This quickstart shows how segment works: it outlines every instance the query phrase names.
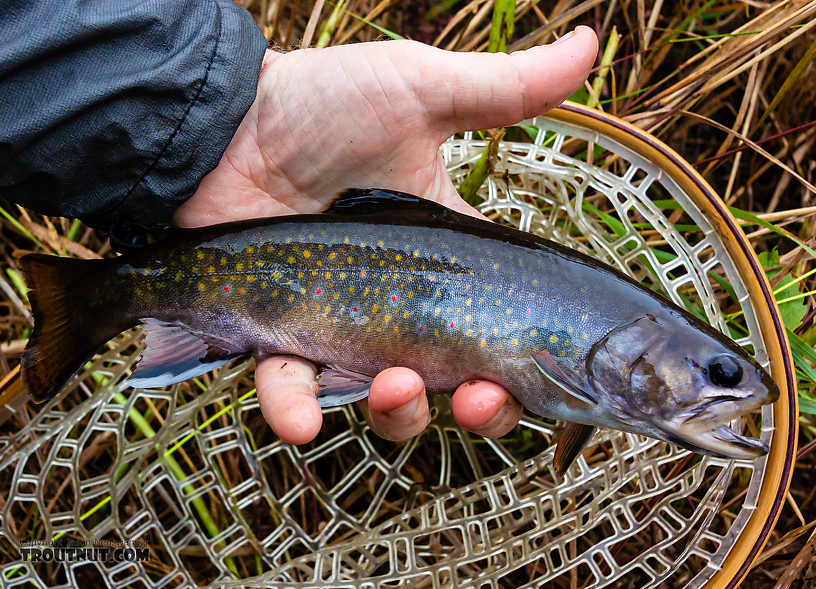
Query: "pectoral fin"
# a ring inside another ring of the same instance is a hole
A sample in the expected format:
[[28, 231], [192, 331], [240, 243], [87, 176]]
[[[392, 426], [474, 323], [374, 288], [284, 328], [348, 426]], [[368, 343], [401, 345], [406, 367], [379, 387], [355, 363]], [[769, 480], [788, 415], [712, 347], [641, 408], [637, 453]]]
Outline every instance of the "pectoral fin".
[[553, 467], [558, 478], [563, 478], [569, 467], [583, 450], [594, 434], [597, 429], [595, 426], [569, 422], [563, 430], [557, 444], [553, 459]]
[[555, 361], [552, 355], [546, 350], [542, 350], [531, 354], [533, 360], [543, 375], [556, 385], [562, 393], [562, 399], [568, 407], [576, 409], [589, 409], [597, 405], [597, 402], [586, 392], [582, 388], [575, 378], [567, 374]]

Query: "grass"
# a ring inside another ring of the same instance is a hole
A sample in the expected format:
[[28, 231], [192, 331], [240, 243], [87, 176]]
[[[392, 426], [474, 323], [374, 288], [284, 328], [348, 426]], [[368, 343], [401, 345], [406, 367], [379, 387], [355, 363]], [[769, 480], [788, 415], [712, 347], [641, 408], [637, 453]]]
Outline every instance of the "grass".
[[[690, 1], [685, 3], [583, 0], [541, 2], [492, 0], [456, 1], [345, 0], [290, 3], [244, 0], [267, 36], [283, 49], [298, 47], [301, 41], [320, 46], [388, 38], [411, 38], [451, 50], [511, 51], [553, 41], [581, 23], [594, 27], [602, 43], [596, 69], [572, 99], [611, 113], [653, 133], [689, 160], [727, 202], [762, 259], [785, 319], [796, 368], [801, 404], [799, 458], [789, 496], [778, 524], [744, 587], [771, 587], [785, 574], [792, 587], [808, 587], [816, 575], [813, 565], [797, 556], [807, 553], [816, 516], [816, 319], [816, 213], [813, 183], [816, 135], [816, 90], [811, 82], [816, 64], [816, 2], [741, 3], [724, 0]], [[88, 258], [112, 255], [103, 237], [77, 221], [44, 217], [5, 203], [0, 210], [0, 250], [4, 257], [0, 301], [0, 378], [16, 367], [32, 321], [25, 311], [26, 299], [15, 260], [18, 254], [32, 251]], [[492, 169], [488, 152], [462, 189], [469, 201]], [[211, 503], [203, 496], [196, 508], [206, 528], [216, 533], [217, 521], [207, 521]], [[147, 429], [158, 412], [135, 409]], [[740, 500], [738, 486], [733, 486], [723, 505]], [[614, 218], [600, 209], [598, 215], [615, 233]], [[168, 450], [169, 458], [184, 451], [185, 438]], [[733, 329], [743, 330], [738, 312], [728, 316]], [[224, 415], [219, 413], [203, 421], [203, 432]], [[713, 275], [726, 302], [729, 285]], [[40, 521], [33, 511], [28, 519], [33, 534]], [[95, 458], [104, 461], [110, 449], [100, 447]], [[255, 560], [242, 574], [259, 574]], [[678, 230], [693, 232], [695, 227], [679, 222]], [[179, 478], [184, 476], [183, 460], [176, 463]], [[1, 427], [20, 427], [15, 418]], [[224, 467], [233, 479], [241, 472]]]

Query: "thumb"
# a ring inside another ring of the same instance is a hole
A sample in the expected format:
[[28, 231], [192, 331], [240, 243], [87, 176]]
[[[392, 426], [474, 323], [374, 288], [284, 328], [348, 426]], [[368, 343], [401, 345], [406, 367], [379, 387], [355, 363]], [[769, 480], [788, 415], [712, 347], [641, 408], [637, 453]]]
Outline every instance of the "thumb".
[[430, 120], [430, 125], [444, 138], [458, 131], [489, 128], [513, 124], [546, 111], [556, 106], [573, 93], [586, 79], [597, 56], [598, 40], [593, 30], [585, 26], [580, 26], [551, 45], [540, 46], [510, 54], [458, 53], [422, 46], [415, 47], [416, 59], [405, 59], [402, 63], [415, 63], [405, 74]]

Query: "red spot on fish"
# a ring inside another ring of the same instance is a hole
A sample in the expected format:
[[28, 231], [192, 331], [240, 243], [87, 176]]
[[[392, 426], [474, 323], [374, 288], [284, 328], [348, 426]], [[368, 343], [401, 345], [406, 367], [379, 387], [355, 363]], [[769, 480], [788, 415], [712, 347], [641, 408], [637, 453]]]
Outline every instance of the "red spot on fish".
[[455, 324], [454, 322], [451, 322], [450, 325], [451, 328], [454, 328]]
[[424, 303], [420, 303], [420, 308], [424, 308], [425, 304]]
[[353, 307], [353, 312], [355, 312], [355, 313], [359, 311], [358, 307], [354, 306], [356, 307]]
[[528, 316], [531, 315], [531, 309], [527, 309], [526, 312], [526, 313]]
[[224, 286], [223, 289], [225, 293], [229, 293], [230, 291], [230, 287], [228, 286]]
[[450, 294], [450, 297], [454, 297], [455, 295], [456, 294], [452, 291], [448, 294]]
[[320, 295], [322, 293], [322, 289], [321, 288], [317, 288], [315, 291], [315, 295]]
[[485, 314], [481, 316], [485, 319], [486, 319], [489, 317]]
[[420, 332], [424, 331], [424, 327], [423, 326], [419, 326], [418, 329], [419, 333]]
[[391, 300], [392, 302], [396, 302], [397, 299], [396, 295], [391, 295]]

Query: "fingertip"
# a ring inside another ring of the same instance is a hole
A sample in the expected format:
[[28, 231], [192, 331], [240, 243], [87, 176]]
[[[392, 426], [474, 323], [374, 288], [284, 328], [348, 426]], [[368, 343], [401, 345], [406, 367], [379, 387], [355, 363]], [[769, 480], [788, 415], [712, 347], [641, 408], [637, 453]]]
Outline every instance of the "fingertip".
[[303, 444], [312, 441], [318, 434], [322, 425], [322, 411], [315, 395], [315, 369], [313, 365], [299, 358], [279, 356], [259, 361], [256, 368], [255, 376], [257, 392], [260, 407], [265, 419], [273, 430], [283, 441], [293, 444]]
[[463, 384], [456, 390], [451, 401], [451, 409], [458, 424], [466, 430], [487, 437], [500, 437], [513, 429], [520, 419], [523, 409], [507, 390], [495, 383], [475, 380]]
[[380, 413], [390, 412], [412, 401], [424, 392], [424, 384], [421, 377], [413, 370], [402, 367], [393, 367], [380, 372], [372, 382], [368, 399], [368, 405], [372, 411]]
[[402, 441], [420, 434], [430, 422], [430, 412], [423, 382], [417, 373], [407, 368], [397, 367], [388, 369], [378, 374], [371, 386], [369, 397], [361, 402], [362, 411], [371, 429], [379, 436], [392, 441]]

